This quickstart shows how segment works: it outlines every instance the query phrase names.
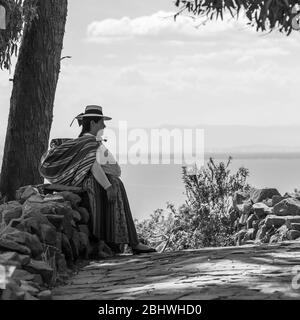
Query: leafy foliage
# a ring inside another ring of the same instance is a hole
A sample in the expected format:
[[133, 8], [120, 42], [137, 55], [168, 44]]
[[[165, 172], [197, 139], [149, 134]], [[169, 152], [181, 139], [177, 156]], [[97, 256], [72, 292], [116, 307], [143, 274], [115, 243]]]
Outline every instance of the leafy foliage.
[[297, 14], [293, 9], [300, 4], [299, 0], [176, 0], [176, 4], [180, 9], [179, 14], [186, 11], [196, 16], [205, 16], [212, 20], [220, 18], [223, 19], [225, 12], [229, 12], [232, 17], [238, 16], [241, 11], [245, 12], [246, 16], [249, 20], [249, 24], [256, 27], [257, 31], [270, 31], [277, 28], [282, 32], [289, 34], [293, 31], [292, 23], [293, 19]]
[[140, 238], [145, 243], [151, 246], [159, 247], [159, 251], [170, 250], [195, 249], [210, 246], [225, 246], [234, 244], [233, 235], [235, 231], [234, 223], [237, 217], [237, 213], [233, 207], [232, 198], [235, 192], [249, 190], [250, 186], [245, 182], [249, 174], [248, 170], [242, 167], [234, 174], [230, 173], [229, 166], [231, 162], [231, 158], [229, 158], [226, 164], [222, 162], [216, 164], [214, 160], [210, 158], [206, 166], [196, 171], [195, 174], [189, 174], [186, 168], [183, 168], [183, 181], [185, 186], [187, 198], [186, 203], [176, 210], [173, 204], [168, 204], [168, 211], [166, 215], [162, 209], [156, 210], [149, 219], [137, 223], [137, 231]]
[[9, 70], [11, 66], [11, 58], [13, 55], [17, 56], [18, 49], [22, 35], [22, 32], [25, 26], [30, 24], [37, 15], [36, 10], [36, 6], [37, 0], [0, 0], [0, 5], [4, 6], [6, 10], [7, 14], [7, 25], [5, 30], [0, 30], [0, 68]]

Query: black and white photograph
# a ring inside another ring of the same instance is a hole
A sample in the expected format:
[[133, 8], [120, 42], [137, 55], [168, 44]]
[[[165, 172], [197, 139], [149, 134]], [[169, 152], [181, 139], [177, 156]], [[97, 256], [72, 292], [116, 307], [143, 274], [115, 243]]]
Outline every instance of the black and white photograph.
[[95, 304], [89, 310], [89, 318], [149, 318], [157, 316], [210, 318], [208, 310], [216, 311], [218, 304], [205, 305], [206, 301], [233, 301], [300, 300], [300, 108], [299, 104], [300, 72], [300, 0], [0, 0], [0, 301], [0, 309], [5, 300], [52, 300], [55, 309], [56, 300], [92, 300]]

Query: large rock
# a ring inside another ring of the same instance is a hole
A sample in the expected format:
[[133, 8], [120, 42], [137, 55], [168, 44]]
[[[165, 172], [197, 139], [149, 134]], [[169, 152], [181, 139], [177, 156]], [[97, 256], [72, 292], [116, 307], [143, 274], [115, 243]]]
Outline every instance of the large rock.
[[72, 210], [72, 213], [73, 219], [75, 222], [76, 223], [80, 222], [81, 220], [81, 216], [79, 212], [75, 210]]
[[290, 240], [294, 240], [300, 237], [300, 231], [296, 230], [289, 230], [287, 233], [287, 239]]
[[78, 207], [77, 210], [80, 213], [81, 217], [81, 222], [84, 224], [88, 224], [88, 223], [90, 219], [90, 215], [87, 209], [83, 207]]
[[21, 284], [20, 289], [34, 296], [38, 294], [40, 290], [33, 285], [34, 284], [27, 280], [20, 280]]
[[37, 274], [31, 273], [25, 270], [21, 269], [16, 269], [13, 274], [12, 277], [14, 280], [18, 282], [22, 280], [28, 281], [32, 281], [40, 285], [44, 283], [43, 282], [40, 274]]
[[26, 200], [29, 202], [34, 203], [38, 203], [42, 204], [45, 203], [44, 200], [43, 196], [39, 195], [41, 194], [35, 194], [37, 195], [33, 195]]
[[20, 244], [29, 248], [33, 257], [37, 257], [38, 256], [43, 252], [43, 248], [41, 242], [40, 244], [39, 238], [35, 235], [31, 234], [27, 232], [23, 232], [16, 229], [15, 228], [15, 232], [6, 234], [3, 235], [4, 239], [13, 241], [14, 242]]
[[31, 255], [31, 251], [28, 247], [15, 242], [14, 241], [2, 238], [0, 238], [0, 250], [7, 251], [14, 251], [27, 255]]
[[73, 222], [74, 224], [73, 217], [73, 210], [69, 207], [59, 207], [61, 208], [56, 208], [56, 214], [60, 216], [63, 216], [62, 225], [63, 227], [62, 232], [66, 234], [69, 240], [70, 238], [71, 240], [73, 233]]
[[63, 228], [63, 224], [64, 216], [59, 215], [55, 215], [51, 214], [49, 215], [45, 215], [50, 223], [54, 226], [55, 226], [56, 230], [60, 232]]
[[10, 201], [10, 202], [0, 205], [0, 222], [2, 219], [2, 217], [7, 225], [12, 219], [20, 218], [19, 217], [21, 216], [22, 212], [22, 206], [19, 202], [15, 201]]
[[45, 196], [44, 199], [45, 203], [47, 201], [54, 202], [58, 202], [62, 203], [66, 201], [65, 200], [63, 196], [56, 194], [49, 194]]
[[20, 267], [21, 265], [21, 264], [17, 259], [18, 254], [15, 252], [3, 252], [5, 253], [0, 253], [0, 266], [11, 266]]
[[28, 265], [24, 266], [24, 269], [32, 273], [40, 274], [41, 275], [44, 282], [48, 284], [50, 284], [50, 283], [52, 279], [54, 270], [45, 262], [43, 261], [34, 260], [32, 259]]
[[12, 280], [7, 283], [6, 287], [3, 291], [1, 296], [1, 300], [24, 300], [25, 294], [25, 293], [15, 281]]
[[26, 246], [30, 248], [33, 257], [37, 257], [43, 252], [43, 248], [41, 243], [36, 235], [32, 235], [26, 232], [25, 241]]
[[22, 207], [22, 205], [17, 201], [12, 201], [5, 203], [1, 205], [0, 206], [0, 215], [4, 210], [8, 210], [13, 209], [17, 207]]
[[26, 201], [23, 205], [23, 208], [24, 218], [33, 218], [36, 220], [40, 223], [49, 224], [49, 222], [45, 215], [48, 214], [55, 213], [55, 208], [53, 205], [49, 205], [41, 203], [37, 203], [29, 202]]
[[254, 204], [255, 203], [261, 202], [266, 199], [272, 199], [273, 196], [276, 195], [280, 196], [280, 194], [277, 189], [273, 188], [265, 188], [261, 189], [252, 189], [250, 192], [250, 198]]
[[22, 203], [26, 201], [29, 198], [34, 195], [39, 195], [39, 193], [38, 189], [30, 185], [28, 186], [26, 186], [22, 187], [16, 191], [16, 199], [20, 201]]
[[0, 254], [0, 264], [3, 265], [14, 265], [18, 267], [23, 266], [29, 263], [30, 261], [30, 256], [26, 255], [22, 255], [17, 253], [18, 252], [12, 252], [8, 251]]
[[288, 198], [281, 201], [273, 207], [273, 212], [275, 215], [282, 216], [286, 216], [290, 215], [294, 216], [296, 215], [300, 215], [300, 201], [296, 199], [292, 198]]
[[21, 206], [16, 206], [13, 208], [5, 210], [3, 210], [1, 215], [4, 220], [5, 224], [7, 225], [9, 224], [11, 220], [20, 218], [22, 215], [22, 206], [20, 205]]
[[70, 202], [72, 206], [72, 208], [77, 208], [79, 204], [81, 201], [81, 197], [74, 193], [69, 191], [63, 191], [56, 194], [62, 196], [65, 200]]
[[32, 218], [27, 218], [17, 225], [16, 228], [21, 231], [31, 233], [31, 234], [35, 234], [40, 237], [40, 225], [41, 225], [40, 221], [36, 220], [37, 219], [30, 217]]
[[56, 206], [57, 203], [48, 201], [44, 202], [32, 202], [27, 200], [23, 205], [23, 212], [24, 212], [26, 216], [30, 217], [38, 215], [53, 214], [55, 214], [55, 210]]
[[57, 242], [56, 234], [56, 230], [55, 228], [50, 226], [46, 224], [41, 224], [40, 228], [41, 234], [40, 240], [44, 243], [45, 243], [52, 246], [56, 246], [56, 240]]
[[258, 219], [262, 219], [266, 217], [266, 216], [272, 212], [272, 209], [264, 203], [260, 202], [253, 204], [252, 208], [254, 212]]
[[66, 260], [64, 255], [58, 252], [55, 254], [56, 266], [57, 270], [59, 274], [66, 274], [66, 273], [68, 270]]
[[282, 217], [274, 215], [268, 215], [265, 220], [265, 225], [268, 229], [269, 228], [273, 226], [276, 228], [280, 227], [285, 224], [286, 220], [284, 217]]
[[37, 295], [37, 298], [40, 300], [52, 300], [52, 292], [49, 290], [45, 290], [41, 292]]
[[85, 257], [86, 259], [88, 256], [89, 240], [89, 239], [87, 235], [85, 233], [81, 232], [78, 233], [79, 237], [79, 253]]
[[78, 227], [80, 231], [81, 232], [86, 234], [89, 239], [90, 233], [88, 226], [85, 224], [81, 224], [79, 225], [78, 226]]
[[30, 261], [30, 256], [21, 254], [18, 254], [18, 259], [20, 262], [22, 266], [23, 266], [27, 265]]
[[291, 229], [294, 230], [300, 231], [300, 223], [291, 223], [290, 226]]
[[286, 219], [286, 223], [289, 224], [296, 223], [300, 223], [300, 216], [285, 216], [284, 218]]

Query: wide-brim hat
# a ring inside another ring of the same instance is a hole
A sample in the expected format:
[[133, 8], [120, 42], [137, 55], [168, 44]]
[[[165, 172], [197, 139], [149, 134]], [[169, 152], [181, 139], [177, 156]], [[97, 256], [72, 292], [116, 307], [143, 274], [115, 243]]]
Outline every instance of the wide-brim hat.
[[85, 112], [78, 115], [74, 118], [70, 126], [71, 126], [74, 120], [77, 119], [78, 121], [79, 127], [82, 123], [82, 121], [84, 118], [93, 117], [97, 117], [101, 118], [106, 121], [107, 120], [111, 120], [112, 118], [108, 116], [103, 115], [102, 108], [101, 106], [95, 105], [89, 105], [85, 107]]

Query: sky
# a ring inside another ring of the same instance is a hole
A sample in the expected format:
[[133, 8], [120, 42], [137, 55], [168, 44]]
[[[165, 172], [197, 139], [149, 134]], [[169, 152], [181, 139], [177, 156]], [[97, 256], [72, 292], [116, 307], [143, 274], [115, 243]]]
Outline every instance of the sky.
[[[217, 148], [250, 145], [264, 145], [300, 147], [297, 137], [300, 133], [300, 110], [298, 100], [300, 62], [300, 36], [297, 31], [288, 37], [278, 32], [268, 34], [258, 33], [248, 25], [243, 17], [238, 21], [226, 16], [224, 22], [206, 22], [183, 16], [174, 21], [173, 16], [177, 9], [171, 0], [88, 0], [84, 1], [70, 0], [69, 4], [64, 46], [62, 56], [69, 56], [73, 58], [62, 60], [61, 70], [54, 105], [54, 114], [51, 137], [75, 137], [79, 132], [77, 125], [69, 126], [74, 116], [82, 112], [86, 104], [98, 104], [103, 106], [104, 113], [113, 117], [108, 126], [117, 127], [119, 121], [127, 121], [129, 127], [149, 128], [160, 127], [210, 127], [206, 140], [209, 147]], [[0, 145], [4, 143], [12, 84], [8, 79], [13, 76], [6, 71], [0, 71], [0, 110], [1, 114]], [[287, 125], [293, 128], [287, 130]]]

